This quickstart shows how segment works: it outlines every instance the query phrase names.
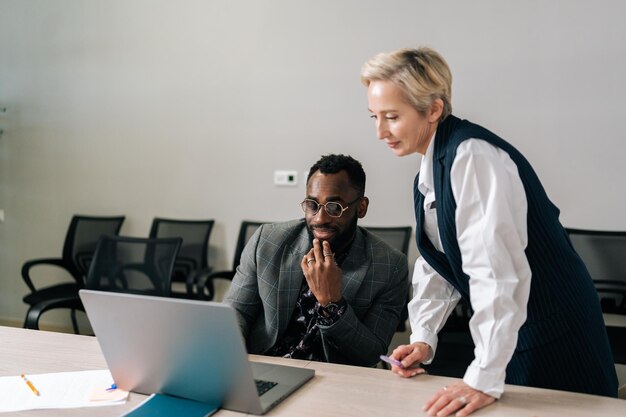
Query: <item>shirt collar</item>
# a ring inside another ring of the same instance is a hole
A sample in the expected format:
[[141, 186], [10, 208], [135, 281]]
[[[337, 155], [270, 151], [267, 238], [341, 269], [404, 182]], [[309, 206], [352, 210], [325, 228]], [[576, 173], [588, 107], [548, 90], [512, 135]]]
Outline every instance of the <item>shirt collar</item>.
[[[420, 169], [418, 184], [418, 189], [424, 196], [428, 196], [429, 190], [433, 190], [434, 186], [433, 179], [432, 159], [433, 159], [435, 136], [436, 132], [435, 130], [425, 153], [422, 158]], [[430, 193], [433, 194], [431, 200], [434, 200], [434, 194]], [[425, 203], [429, 203], [430, 201], [425, 201]]]

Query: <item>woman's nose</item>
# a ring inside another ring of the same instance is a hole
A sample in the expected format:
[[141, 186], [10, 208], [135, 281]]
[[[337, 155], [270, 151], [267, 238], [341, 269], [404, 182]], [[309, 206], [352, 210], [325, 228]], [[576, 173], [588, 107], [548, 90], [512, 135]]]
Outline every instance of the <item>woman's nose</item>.
[[381, 120], [378, 120], [377, 123], [376, 127], [377, 131], [377, 137], [380, 139], [384, 139], [388, 137], [389, 133], [385, 122]]

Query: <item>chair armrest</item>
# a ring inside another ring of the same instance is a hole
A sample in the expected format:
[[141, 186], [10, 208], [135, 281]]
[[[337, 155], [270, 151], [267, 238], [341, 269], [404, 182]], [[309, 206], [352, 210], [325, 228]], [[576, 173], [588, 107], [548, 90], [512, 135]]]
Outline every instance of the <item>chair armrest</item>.
[[39, 259], [36, 259], [25, 262], [22, 267], [21, 274], [24, 281], [32, 293], [36, 291], [35, 287], [30, 276], [30, 269], [35, 266], [44, 265], [48, 265], [60, 267], [66, 271], [76, 280], [76, 279], [66, 265], [62, 258], [43, 258]]
[[199, 298], [205, 300], [212, 300], [215, 295], [215, 291], [213, 281], [218, 278], [228, 280], [232, 280], [236, 272], [232, 270], [224, 270], [222, 271], [218, 271], [204, 275], [198, 275], [196, 278], [196, 287], [197, 293]]

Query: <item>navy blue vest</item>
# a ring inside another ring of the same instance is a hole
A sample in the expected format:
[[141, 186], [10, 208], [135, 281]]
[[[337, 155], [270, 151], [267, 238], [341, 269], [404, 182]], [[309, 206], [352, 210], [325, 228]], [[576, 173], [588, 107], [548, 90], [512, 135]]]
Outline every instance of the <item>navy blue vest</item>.
[[[457, 289], [463, 298], [469, 302], [469, 278], [462, 270], [461, 254], [456, 237], [455, 213], [456, 206], [450, 182], [450, 172], [457, 148], [465, 140], [471, 138], [482, 139], [507, 152], [516, 165], [524, 187], [528, 204], [527, 222], [528, 244], [525, 252], [532, 272], [530, 296], [527, 308], [527, 319], [520, 330], [515, 354], [547, 344], [556, 339], [575, 334], [576, 338], [586, 337], [599, 357], [593, 366], [611, 367], [604, 372], [609, 375], [614, 368], [598, 299], [593, 283], [582, 260], [575, 251], [559, 219], [559, 210], [549, 199], [539, 179], [529, 163], [519, 151], [498, 136], [480, 126], [450, 115], [438, 127], [435, 138], [433, 158], [433, 170], [438, 226], [444, 253], [437, 251], [423, 231], [423, 205], [424, 197], [417, 188], [419, 172], [414, 181], [414, 200], [417, 226], [416, 230], [418, 251], [434, 269]], [[536, 383], [529, 382], [526, 376], [511, 377], [507, 369], [507, 382], [527, 385], [560, 388], [544, 381]], [[572, 365], [576, 360], [589, 361], [591, 358], [572, 358]], [[610, 391], [607, 395], [616, 395]]]

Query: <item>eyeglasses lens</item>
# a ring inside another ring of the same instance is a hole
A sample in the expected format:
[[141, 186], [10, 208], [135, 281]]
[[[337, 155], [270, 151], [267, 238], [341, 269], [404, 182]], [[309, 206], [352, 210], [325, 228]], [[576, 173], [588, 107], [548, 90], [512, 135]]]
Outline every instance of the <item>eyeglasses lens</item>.
[[332, 217], [339, 217], [344, 213], [344, 208], [339, 203], [335, 202], [329, 202], [324, 205], [321, 205], [315, 201], [310, 199], [306, 199], [300, 204], [304, 212], [312, 215], [316, 215], [319, 211], [322, 206], [328, 215]]
[[317, 202], [307, 199], [302, 202], [302, 207], [305, 212], [312, 214], [316, 214], [320, 208]]
[[329, 202], [325, 204], [325, 209], [329, 216], [336, 217], [340, 216], [342, 213], [342, 206], [337, 203], [333, 202]]

